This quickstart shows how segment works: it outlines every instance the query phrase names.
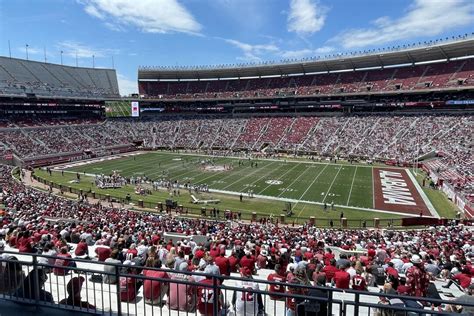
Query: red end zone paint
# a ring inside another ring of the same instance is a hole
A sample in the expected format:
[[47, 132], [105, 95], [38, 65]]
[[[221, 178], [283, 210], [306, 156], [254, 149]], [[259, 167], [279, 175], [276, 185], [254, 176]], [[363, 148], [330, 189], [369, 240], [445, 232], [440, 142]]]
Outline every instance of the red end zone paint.
[[432, 216], [421, 196], [409, 177], [405, 169], [385, 168], [373, 168], [374, 194], [374, 208], [382, 210], [418, 215], [421, 213], [425, 216]]

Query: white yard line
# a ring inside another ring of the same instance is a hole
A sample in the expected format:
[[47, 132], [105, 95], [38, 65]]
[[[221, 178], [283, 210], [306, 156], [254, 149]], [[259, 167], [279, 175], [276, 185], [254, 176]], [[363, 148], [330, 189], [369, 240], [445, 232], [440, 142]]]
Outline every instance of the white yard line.
[[277, 197], [279, 197], [285, 193], [286, 191], [286, 189], [290, 188], [299, 178], [305, 174], [308, 168], [307, 168], [303, 171], [302, 171], [300, 175], [295, 179], [286, 187], [284, 189]]
[[[335, 204], [335, 207], [340, 208], [369, 211], [382, 213], [400, 215], [406, 217], [419, 217], [419, 214], [414, 214], [398, 212], [389, 211], [371, 208], [358, 207], [350, 206]], [[254, 198], [258, 198], [263, 199], [276, 201], [289, 202], [295, 203], [293, 207], [295, 207], [299, 202], [312, 205], [324, 205], [324, 203], [320, 202], [311, 201], [298, 199], [282, 198], [278, 198], [273, 196], [259, 195], [254, 195]], [[210, 189], [209, 188], [209, 192], [214, 193], [219, 193], [232, 195], [239, 196], [241, 192]]]
[[[271, 165], [272, 165], [276, 162], [274, 162], [267, 165], [262, 168], [258, 169], [257, 167], [255, 171], [248, 174], [228, 185], [221, 190], [223, 190], [228, 189], [226, 188], [230, 187], [239, 182], [250, 176], [251, 176], [257, 172], [270, 166]], [[249, 184], [252, 184], [258, 181], [262, 178], [267, 176], [271, 173], [275, 171], [273, 170], [268, 173], [266, 173], [261, 177], [255, 181]]]
[[372, 169], [371, 175], [372, 177], [372, 182], [371, 180], [372, 185], [373, 201], [373, 205], [372, 205], [375, 209], [375, 179], [374, 175], [375, 169]]
[[329, 188], [325, 195], [325, 196], [322, 202], [324, 203], [328, 195], [329, 194], [332, 187], [339, 173], [342, 168], [342, 165], [338, 170], [334, 178], [333, 179]]
[[[311, 187], [316, 181], [323, 172], [327, 167], [330, 164], [327, 164], [318, 174], [312, 182], [308, 187], [297, 201], [300, 201], [303, 197], [309, 190]], [[299, 203], [297, 202], [296, 202], [295, 206]]]
[[415, 177], [411, 172], [409, 169], [405, 169], [409, 177], [413, 183], [418, 192], [422, 198], [428, 209], [433, 217], [438, 218], [440, 218], [440, 215], [439, 215], [429, 199], [417, 181]]
[[358, 169], [357, 165], [356, 167], [352, 181], [349, 194], [348, 196], [347, 203], [345, 204], [349, 205], [349, 201], [350, 201], [351, 194], [353, 187], [357, 171], [357, 167]]
[[[295, 168], [301, 164], [298, 164], [288, 170], [279, 177], [276, 179], [278, 180], [282, 179], [284, 176], [290, 172]], [[268, 184], [270, 185], [267, 185], [264, 189], [257, 193], [258, 194], [262, 193], [263, 192], [267, 189], [272, 186], [272, 184]]]

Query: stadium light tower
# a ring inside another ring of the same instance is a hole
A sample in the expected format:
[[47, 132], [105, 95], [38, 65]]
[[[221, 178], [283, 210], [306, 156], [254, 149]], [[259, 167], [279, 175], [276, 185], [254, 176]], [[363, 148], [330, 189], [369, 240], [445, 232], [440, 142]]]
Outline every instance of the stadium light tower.
[[60, 53], [61, 65], [63, 65], [63, 50], [61, 50]]
[[92, 55], [92, 65], [94, 69], [95, 67], [95, 57], [96, 56]]
[[9, 55], [10, 59], [11, 57], [11, 47], [10, 40], [8, 40]]
[[29, 45], [27, 44], [25, 44], [26, 56], [26, 60], [29, 60], [28, 51], [28, 49]]

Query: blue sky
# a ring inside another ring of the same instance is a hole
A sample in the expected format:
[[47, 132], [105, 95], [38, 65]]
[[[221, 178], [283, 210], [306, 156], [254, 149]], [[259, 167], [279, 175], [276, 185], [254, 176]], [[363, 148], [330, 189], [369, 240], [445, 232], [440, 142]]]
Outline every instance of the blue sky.
[[79, 66], [92, 66], [92, 55], [95, 55], [95, 67], [111, 67], [113, 55], [122, 95], [136, 91], [137, 66], [172, 65], [204, 65], [241, 63], [300, 58], [400, 45], [474, 32], [474, 0], [468, 0], [120, 0], [0, 0], [0, 55], [9, 56], [8, 39], [11, 47], [12, 57], [25, 58], [25, 45], [28, 44], [29, 59], [43, 61], [45, 48], [48, 62], [60, 63], [60, 51], [63, 50], [63, 64], [75, 65], [77, 52]]

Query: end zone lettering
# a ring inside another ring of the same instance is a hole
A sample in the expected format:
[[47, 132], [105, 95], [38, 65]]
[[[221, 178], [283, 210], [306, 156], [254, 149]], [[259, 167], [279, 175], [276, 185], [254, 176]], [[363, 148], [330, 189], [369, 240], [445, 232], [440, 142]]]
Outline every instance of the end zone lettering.
[[415, 206], [417, 205], [414, 198], [411, 193], [405, 180], [402, 174], [398, 172], [389, 171], [385, 170], [380, 170], [380, 176], [384, 203], [389, 204], [395, 204]]

